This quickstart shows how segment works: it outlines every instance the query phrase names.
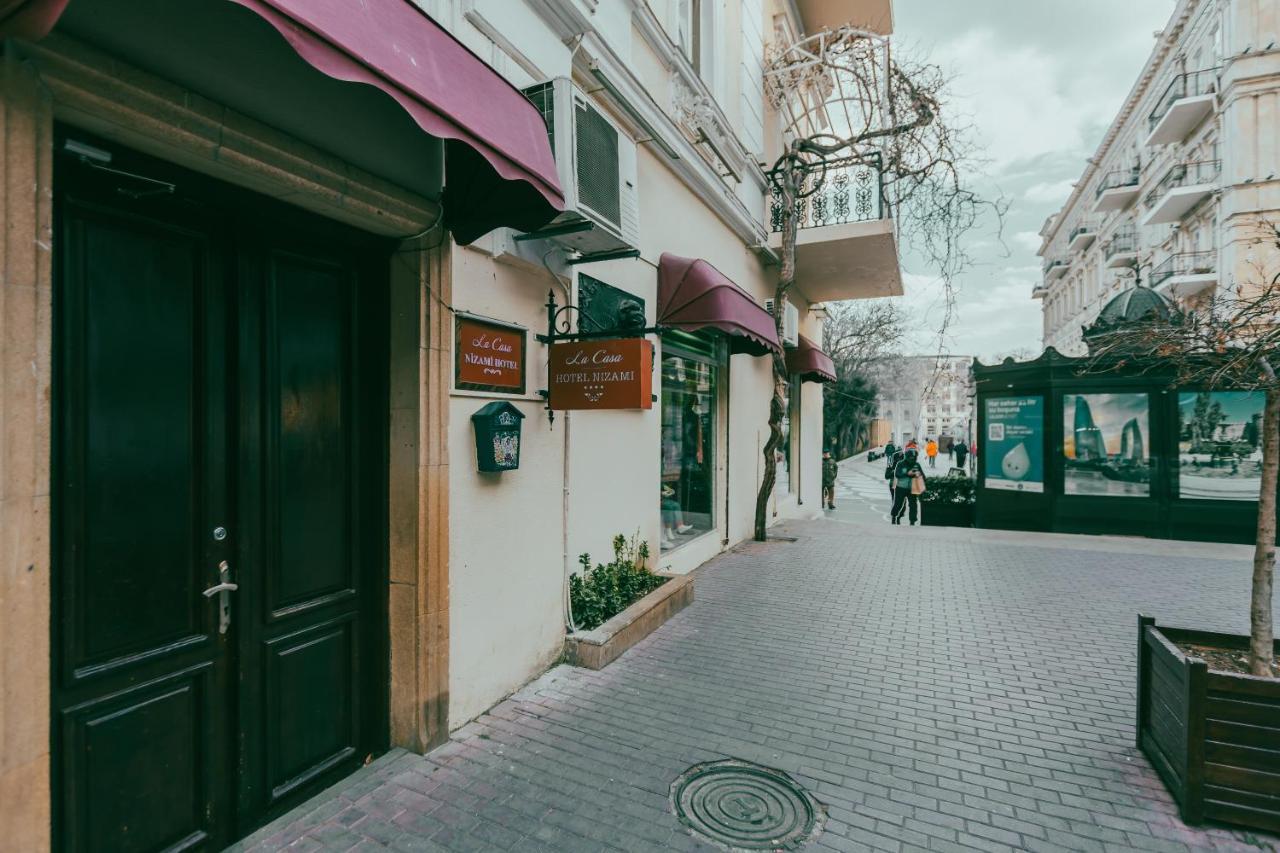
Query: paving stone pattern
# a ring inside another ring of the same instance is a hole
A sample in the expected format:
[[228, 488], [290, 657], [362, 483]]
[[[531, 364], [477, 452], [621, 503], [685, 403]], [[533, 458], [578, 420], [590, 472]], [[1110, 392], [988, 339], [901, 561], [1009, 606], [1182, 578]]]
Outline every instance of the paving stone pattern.
[[1278, 838], [1222, 827], [1187, 829], [1149, 764], [1133, 746], [1135, 615], [1141, 609], [1167, 624], [1240, 631], [1246, 627], [1249, 565], [1237, 548], [1224, 559], [1112, 550], [1036, 536], [986, 541], [982, 535], [865, 523], [839, 509], [826, 520], [786, 525], [799, 541], [744, 545], [699, 570], [695, 603], [603, 672], [557, 667], [453, 736], [452, 742], [426, 756], [395, 752], [237, 846], [243, 849], [444, 851], [711, 850], [680, 827], [668, 802], [670, 782], [692, 764], [731, 757], [779, 768], [808, 788], [827, 809], [826, 829], [809, 845], [812, 850], [965, 851], [1278, 850]]

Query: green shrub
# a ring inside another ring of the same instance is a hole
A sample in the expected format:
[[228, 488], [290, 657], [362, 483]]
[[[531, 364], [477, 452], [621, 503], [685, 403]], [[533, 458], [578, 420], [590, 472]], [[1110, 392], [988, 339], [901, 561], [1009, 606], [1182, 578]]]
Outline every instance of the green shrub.
[[927, 482], [927, 489], [921, 497], [921, 502], [927, 504], [973, 505], [976, 501], [975, 485], [973, 480], [962, 474], [948, 474], [947, 476], [931, 479]]
[[614, 560], [606, 564], [598, 564], [592, 569], [590, 555], [585, 553], [579, 556], [581, 571], [573, 573], [569, 578], [570, 600], [573, 616], [579, 630], [592, 630], [668, 580], [655, 574], [646, 567], [649, 554], [647, 542], [641, 541], [638, 532], [629, 540], [619, 533], [613, 540]]

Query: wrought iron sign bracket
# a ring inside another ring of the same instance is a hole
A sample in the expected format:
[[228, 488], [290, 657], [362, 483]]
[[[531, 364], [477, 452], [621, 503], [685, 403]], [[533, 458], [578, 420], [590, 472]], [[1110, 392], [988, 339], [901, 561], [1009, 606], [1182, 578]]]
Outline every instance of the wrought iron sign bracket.
[[[575, 311], [580, 311], [578, 306], [566, 304], [562, 306], [557, 303], [554, 290], [549, 290], [547, 304], [547, 333], [534, 335], [536, 341], [548, 345], [557, 343], [596, 340], [622, 339], [646, 336], [651, 334], [658, 335], [666, 331], [666, 327], [656, 325], [644, 327], [624, 328], [595, 332], [570, 332], [571, 325], [570, 314]], [[549, 389], [538, 389], [537, 393], [547, 403], [544, 407], [547, 412], [549, 424], [554, 425], [554, 411], [549, 404], [550, 396]], [[653, 402], [657, 402], [657, 395], [651, 395]], [[652, 369], [656, 370], [657, 364], [655, 359]]]

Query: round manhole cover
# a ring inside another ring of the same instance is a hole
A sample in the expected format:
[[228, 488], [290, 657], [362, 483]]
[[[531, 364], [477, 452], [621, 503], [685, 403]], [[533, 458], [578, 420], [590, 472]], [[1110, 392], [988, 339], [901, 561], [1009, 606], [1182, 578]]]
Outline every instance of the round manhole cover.
[[819, 828], [823, 816], [821, 805], [783, 772], [735, 760], [724, 760], [694, 766], [674, 781], [671, 792], [673, 806], [681, 821], [698, 835], [734, 850], [795, 849], [811, 838]]

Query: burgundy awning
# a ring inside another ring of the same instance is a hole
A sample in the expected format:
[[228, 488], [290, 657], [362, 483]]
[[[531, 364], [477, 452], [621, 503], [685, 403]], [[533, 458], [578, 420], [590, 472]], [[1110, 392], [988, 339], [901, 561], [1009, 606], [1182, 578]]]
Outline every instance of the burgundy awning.
[[0, 39], [14, 37], [33, 41], [44, 37], [52, 28], [64, 10], [68, 0], [0, 0]]
[[782, 351], [774, 318], [747, 293], [705, 260], [685, 258], [665, 253], [660, 257], [657, 308], [657, 323], [661, 326], [688, 331], [710, 328], [718, 330], [729, 336], [731, 351], [759, 356]]
[[833, 360], [814, 343], [801, 334], [798, 338], [798, 346], [787, 353], [786, 360], [788, 372], [799, 375], [803, 381], [822, 382], [836, 382], [835, 367]]
[[[447, 141], [444, 204], [445, 222], [459, 243], [465, 244], [502, 225], [529, 232], [547, 224], [565, 205], [545, 123], [532, 102], [408, 0], [231, 0], [268, 21], [306, 62], [329, 77], [373, 86], [395, 99], [425, 132]], [[0, 38], [11, 35], [32, 39], [48, 34], [68, 0], [0, 0]]]

